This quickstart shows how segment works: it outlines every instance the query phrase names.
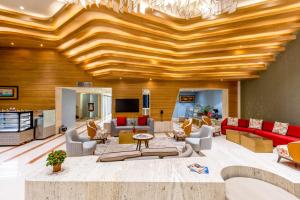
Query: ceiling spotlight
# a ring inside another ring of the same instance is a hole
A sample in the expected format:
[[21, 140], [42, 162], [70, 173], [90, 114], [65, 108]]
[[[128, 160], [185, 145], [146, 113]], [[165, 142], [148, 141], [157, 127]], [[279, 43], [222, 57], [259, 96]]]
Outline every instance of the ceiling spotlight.
[[152, 78], [149, 78], [150, 81], [152, 81]]
[[122, 80], [122, 77], [118, 78], [121, 80]]
[[24, 10], [26, 9], [22, 6], [18, 7], [22, 10]]
[[41, 47], [45, 46], [41, 43], [40, 46]]
[[11, 42], [10, 45], [13, 46], [16, 44], [13, 42]]

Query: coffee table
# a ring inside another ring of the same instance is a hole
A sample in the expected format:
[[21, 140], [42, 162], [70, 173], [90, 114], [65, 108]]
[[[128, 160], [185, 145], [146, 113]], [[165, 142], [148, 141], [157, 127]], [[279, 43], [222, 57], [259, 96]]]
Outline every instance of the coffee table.
[[237, 144], [241, 144], [241, 137], [242, 135], [246, 135], [249, 133], [240, 131], [228, 129], [226, 131], [226, 139]]
[[269, 139], [259, 136], [252, 134], [248, 134], [246, 135], [242, 135], [241, 138], [241, 145], [246, 148], [254, 152], [259, 153], [272, 153], [273, 151], [273, 141]]
[[145, 133], [141, 133], [143, 134], [136, 134], [131, 137], [135, 140], [137, 140], [137, 145], [136, 150], [141, 150], [141, 145], [142, 141], [144, 141], [146, 149], [147, 148], [149, 148], [149, 140], [153, 139], [154, 136], [151, 134]]

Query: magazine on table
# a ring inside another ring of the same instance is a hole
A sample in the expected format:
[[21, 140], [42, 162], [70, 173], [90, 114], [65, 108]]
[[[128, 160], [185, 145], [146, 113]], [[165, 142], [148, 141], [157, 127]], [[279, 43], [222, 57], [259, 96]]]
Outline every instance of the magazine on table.
[[188, 167], [192, 172], [196, 172], [200, 174], [209, 174], [209, 170], [208, 167], [204, 166], [201, 166], [201, 165], [197, 163], [192, 163], [194, 164], [188, 165]]

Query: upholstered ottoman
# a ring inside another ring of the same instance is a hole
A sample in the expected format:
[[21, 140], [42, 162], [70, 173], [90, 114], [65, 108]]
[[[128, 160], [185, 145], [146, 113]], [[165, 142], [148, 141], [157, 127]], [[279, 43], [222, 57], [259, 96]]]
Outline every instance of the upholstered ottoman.
[[157, 157], [162, 158], [168, 156], [177, 156], [179, 154], [177, 148], [175, 147], [167, 147], [163, 148], [146, 148], [141, 150], [142, 156], [159, 156]]
[[109, 162], [118, 161], [122, 161], [129, 158], [134, 158], [142, 156], [140, 151], [120, 151], [122, 152], [118, 152], [106, 153], [102, 154], [98, 159], [97, 162]]

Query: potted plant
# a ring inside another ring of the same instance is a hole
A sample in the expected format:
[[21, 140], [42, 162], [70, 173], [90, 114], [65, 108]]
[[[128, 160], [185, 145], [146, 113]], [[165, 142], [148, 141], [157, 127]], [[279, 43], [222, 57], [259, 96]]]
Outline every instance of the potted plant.
[[46, 166], [53, 166], [53, 172], [57, 172], [61, 171], [61, 165], [64, 161], [67, 156], [65, 151], [61, 150], [58, 150], [54, 151], [49, 154], [48, 155]]

